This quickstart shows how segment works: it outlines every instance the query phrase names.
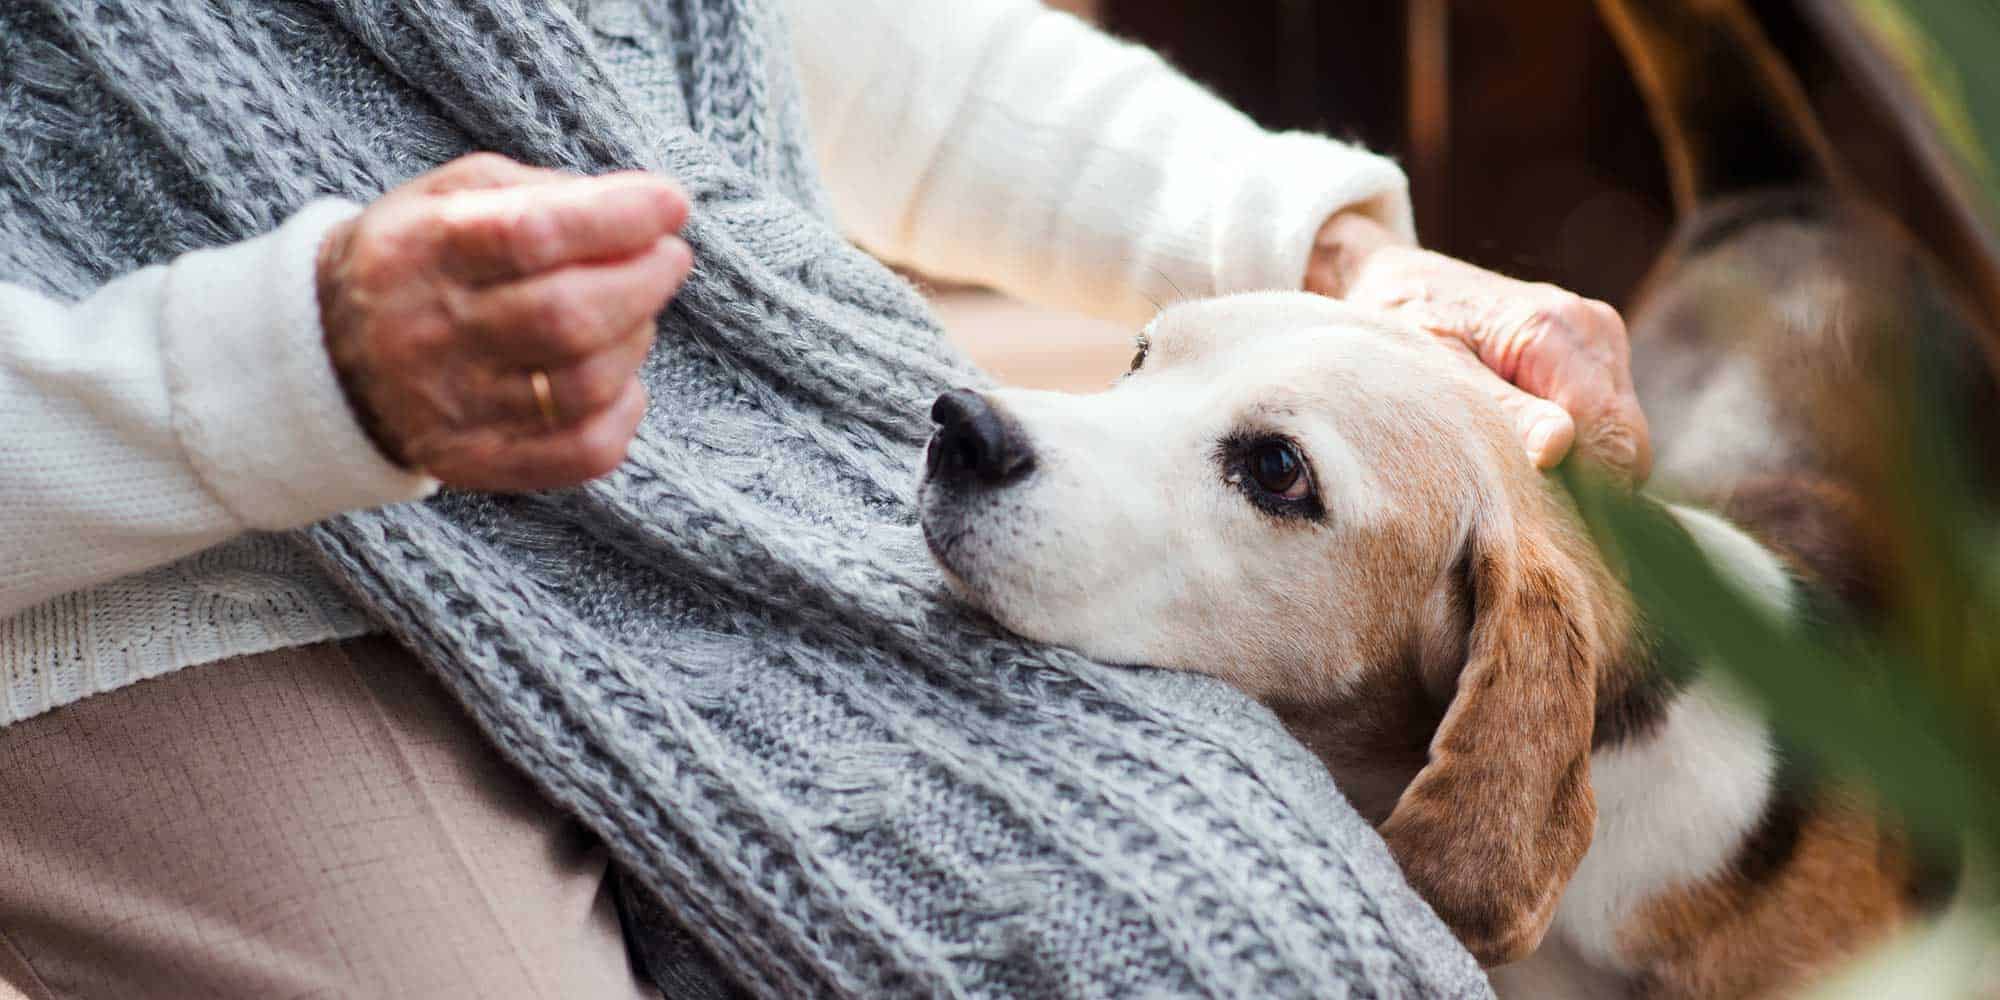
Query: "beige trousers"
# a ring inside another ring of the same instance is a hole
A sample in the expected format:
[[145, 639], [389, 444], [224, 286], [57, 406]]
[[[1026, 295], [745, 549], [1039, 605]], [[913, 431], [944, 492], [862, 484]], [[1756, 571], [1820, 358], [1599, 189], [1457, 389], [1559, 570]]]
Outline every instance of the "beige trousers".
[[385, 639], [292, 649], [197, 667], [76, 704], [0, 730], [0, 998], [500, 998], [657, 998], [634, 977], [622, 944], [601, 845], [544, 800], [486, 744], [462, 711], [412, 657]]

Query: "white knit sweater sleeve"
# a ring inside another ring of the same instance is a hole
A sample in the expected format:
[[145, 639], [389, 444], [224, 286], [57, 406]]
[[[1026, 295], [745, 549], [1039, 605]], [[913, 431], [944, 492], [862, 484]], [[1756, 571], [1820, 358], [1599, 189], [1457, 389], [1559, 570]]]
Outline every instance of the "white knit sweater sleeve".
[[79, 304], [59, 302], [17, 286], [0, 284], [0, 480], [0, 618], [54, 597], [176, 560], [251, 531], [300, 527], [336, 513], [425, 496], [436, 483], [393, 466], [371, 444], [350, 413], [323, 346], [313, 274], [317, 248], [326, 231], [359, 210], [344, 202], [311, 205], [274, 234], [233, 246], [194, 253], [110, 283]]
[[1032, 301], [1127, 321], [1146, 319], [1156, 302], [1257, 289], [1300, 287], [1317, 229], [1343, 208], [1369, 212], [1407, 238], [1413, 236], [1406, 178], [1391, 161], [1317, 135], [1267, 132], [1141, 47], [1118, 42], [1078, 20], [1029, 0], [786, 0], [816, 154], [843, 224], [857, 241], [880, 256], [944, 277], [985, 282]]

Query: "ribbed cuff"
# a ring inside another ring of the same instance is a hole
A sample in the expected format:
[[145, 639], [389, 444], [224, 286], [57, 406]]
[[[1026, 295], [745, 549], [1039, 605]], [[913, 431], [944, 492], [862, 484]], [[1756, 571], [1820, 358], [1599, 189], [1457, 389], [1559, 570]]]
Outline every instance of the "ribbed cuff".
[[395, 466], [372, 444], [349, 408], [324, 345], [315, 278], [318, 249], [330, 230], [359, 213], [359, 206], [329, 199], [306, 207], [274, 233], [242, 244], [190, 254], [172, 264], [165, 289], [161, 332], [174, 429], [198, 475], [226, 508], [253, 530], [288, 530], [348, 511], [423, 498], [438, 488], [435, 479]]
[[1212, 252], [1218, 293], [1301, 288], [1318, 231], [1336, 212], [1357, 211], [1369, 214], [1408, 242], [1416, 241], [1406, 176], [1393, 161], [1360, 148], [1306, 133], [1270, 134], [1244, 151], [1235, 189], [1228, 197]]

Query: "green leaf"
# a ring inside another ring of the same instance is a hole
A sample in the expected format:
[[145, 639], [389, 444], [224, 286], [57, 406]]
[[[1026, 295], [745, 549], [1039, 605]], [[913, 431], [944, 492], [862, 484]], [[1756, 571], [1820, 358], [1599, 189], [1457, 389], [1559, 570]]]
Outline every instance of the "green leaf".
[[1968, 832], [1988, 857], [2000, 857], [2000, 771], [1967, 735], [1962, 713], [1943, 703], [1950, 693], [1926, 681], [1934, 675], [1874, 638], [1824, 625], [1808, 628], [1776, 618], [1712, 565], [1686, 532], [1658, 504], [1606, 487], [1565, 468], [1564, 478], [1594, 536], [1605, 551], [1615, 553], [1645, 619], [1710, 666], [1731, 676], [1787, 739], [1810, 750], [1820, 761], [1863, 781], [1935, 843], [1950, 843]]

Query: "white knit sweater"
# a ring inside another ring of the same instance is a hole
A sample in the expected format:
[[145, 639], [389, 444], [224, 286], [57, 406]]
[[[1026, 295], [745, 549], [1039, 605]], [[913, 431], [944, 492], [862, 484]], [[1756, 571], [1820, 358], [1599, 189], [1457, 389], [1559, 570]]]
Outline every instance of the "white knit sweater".
[[[332, 201], [307, 208], [273, 235], [192, 255], [120, 279], [79, 304], [0, 284], [0, 549], [0, 726], [141, 679], [210, 660], [365, 633], [371, 626], [278, 534], [344, 511], [422, 498], [437, 484], [392, 466], [375, 452], [347, 409], [324, 352], [311, 274], [324, 233], [360, 207]], [[1268, 134], [1137, 47], [1123, 45], [1028, 0], [786, 0], [817, 151], [838, 213], [856, 239], [882, 256], [943, 275], [983, 281], [1032, 301], [1137, 322], [1157, 299], [1299, 285], [1318, 226], [1341, 209], [1366, 210], [1408, 235], [1411, 223], [1403, 175], [1385, 159], [1317, 137]], [[629, 45], [643, 23], [628, 0], [579, 2], [605, 45]], [[646, 80], [622, 80], [643, 96]]]

